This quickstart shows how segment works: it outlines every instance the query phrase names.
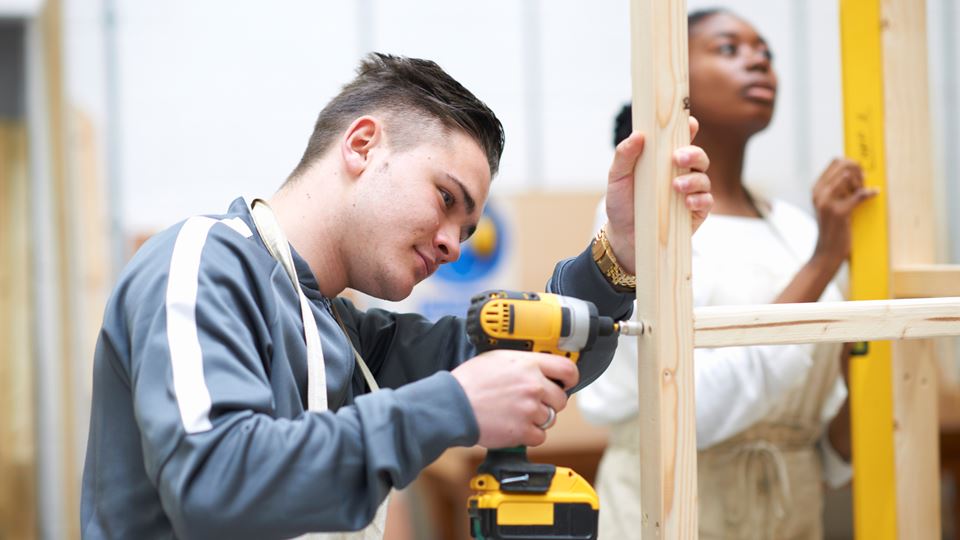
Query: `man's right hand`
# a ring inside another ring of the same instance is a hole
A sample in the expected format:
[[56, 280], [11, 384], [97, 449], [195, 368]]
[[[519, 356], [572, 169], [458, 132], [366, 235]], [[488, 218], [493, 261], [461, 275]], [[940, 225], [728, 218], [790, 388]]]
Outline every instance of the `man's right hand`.
[[[505, 448], [519, 445], [534, 446], [542, 444], [546, 438], [546, 431], [539, 426], [547, 421], [550, 415], [548, 406], [559, 412], [566, 406], [567, 396], [563, 389], [571, 388], [578, 382], [579, 374], [577, 367], [570, 359], [549, 354], [506, 350], [495, 350], [481, 354], [459, 366], [451, 372], [463, 388], [475, 413], [480, 433], [478, 445], [489, 448]], [[562, 383], [562, 388], [554, 381]]]

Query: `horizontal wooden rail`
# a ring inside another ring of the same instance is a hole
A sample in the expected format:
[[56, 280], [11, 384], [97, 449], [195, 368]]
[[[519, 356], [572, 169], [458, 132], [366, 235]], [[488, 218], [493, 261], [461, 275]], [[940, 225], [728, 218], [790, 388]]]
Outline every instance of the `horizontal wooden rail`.
[[898, 298], [926, 298], [956, 296], [960, 296], [960, 265], [912, 265], [894, 268], [892, 275], [893, 297]]
[[849, 342], [925, 338], [960, 335], [960, 297], [942, 298], [756, 305], [710, 306], [694, 309], [695, 346], [699, 348], [771, 344], [826, 342]]

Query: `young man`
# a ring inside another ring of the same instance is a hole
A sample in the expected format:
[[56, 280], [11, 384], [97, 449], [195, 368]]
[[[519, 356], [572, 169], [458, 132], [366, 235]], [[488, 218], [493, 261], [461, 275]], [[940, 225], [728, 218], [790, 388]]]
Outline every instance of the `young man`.
[[[82, 499], [82, 531], [86, 538], [282, 538], [314, 531], [358, 530], [370, 522], [391, 488], [404, 486], [448, 447], [478, 444], [488, 447], [542, 444], [554, 415], [566, 405], [566, 390], [597, 377], [613, 354], [603, 350], [575, 365], [563, 358], [537, 353], [495, 351], [475, 356], [460, 319], [450, 317], [433, 324], [420, 317], [373, 310], [363, 313], [338, 296], [347, 286], [384, 299], [400, 300], [441, 264], [454, 261], [478, 221], [503, 148], [503, 129], [492, 111], [432, 62], [375, 54], [362, 61], [356, 78], [322, 110], [301, 163], [268, 204], [235, 200], [225, 215], [190, 218], [146, 242], [124, 271], [107, 306], [95, 358], [94, 397]], [[633, 264], [633, 169], [644, 142], [638, 134], [622, 144], [610, 172], [610, 250], [628, 274]], [[587, 249], [580, 256], [559, 263], [547, 290], [593, 301], [603, 315], [628, 316], [633, 294], [613, 288]], [[707, 176], [695, 171], [676, 183], [699, 223], [712, 205]], [[674, 160], [681, 167], [703, 172], [708, 162], [700, 148], [679, 149]]]

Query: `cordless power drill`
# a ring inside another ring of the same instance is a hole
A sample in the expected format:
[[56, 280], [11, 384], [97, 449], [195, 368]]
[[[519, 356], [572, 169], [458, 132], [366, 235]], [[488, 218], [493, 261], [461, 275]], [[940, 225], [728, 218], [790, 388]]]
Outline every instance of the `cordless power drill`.
[[[473, 493], [468, 501], [471, 535], [479, 540], [520, 539], [526, 540], [549, 539], [591, 540], [597, 538], [599, 503], [596, 493], [589, 483], [570, 468], [528, 462], [525, 446], [503, 449], [491, 449], [470, 483]], [[472, 298], [467, 317], [467, 333], [479, 353], [500, 348], [548, 353], [568, 357], [573, 363], [602, 340], [616, 340], [619, 334], [639, 334], [643, 332], [642, 324], [629, 321], [618, 321], [599, 315], [595, 306], [587, 301], [553, 294], [504, 291], [488, 291]]]

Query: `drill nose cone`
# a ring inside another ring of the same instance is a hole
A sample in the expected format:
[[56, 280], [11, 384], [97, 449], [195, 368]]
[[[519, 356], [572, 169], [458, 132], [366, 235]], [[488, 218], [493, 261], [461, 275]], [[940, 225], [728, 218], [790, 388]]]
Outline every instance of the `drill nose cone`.
[[597, 331], [599, 336], [604, 337], [609, 336], [617, 332], [617, 326], [613, 319], [609, 317], [604, 316], [600, 316], [598, 319], [598, 327]]

